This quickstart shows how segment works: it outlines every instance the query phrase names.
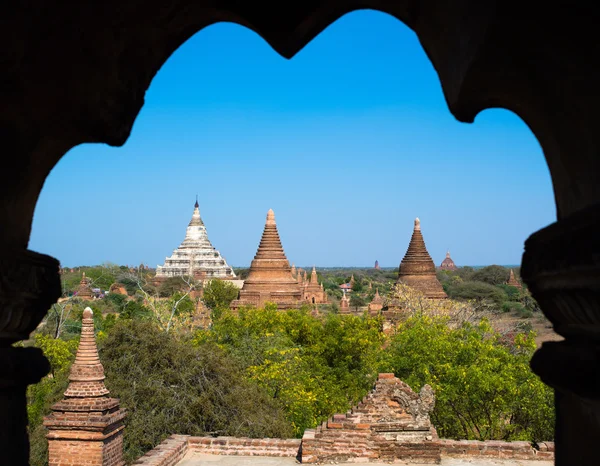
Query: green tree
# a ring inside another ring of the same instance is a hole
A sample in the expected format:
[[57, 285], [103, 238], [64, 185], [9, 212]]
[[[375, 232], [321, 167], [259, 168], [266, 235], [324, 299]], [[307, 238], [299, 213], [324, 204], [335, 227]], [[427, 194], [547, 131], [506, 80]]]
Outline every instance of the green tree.
[[189, 288], [189, 284], [191, 280], [187, 277], [176, 276], [178, 277], [170, 277], [163, 281], [158, 288], [158, 293], [159, 297], [169, 297], [173, 296], [176, 292], [186, 292]]
[[337, 412], [344, 412], [370, 389], [377, 373], [378, 359], [383, 338], [380, 319], [373, 318], [328, 314], [322, 318], [314, 318], [308, 310], [277, 311], [276, 306], [266, 306], [262, 309], [241, 309], [238, 315], [226, 311], [209, 331], [197, 331], [196, 340], [199, 344], [210, 340], [223, 348], [244, 367], [247, 377], [263, 386], [272, 397], [284, 406], [287, 418], [293, 427], [295, 435], [301, 436], [305, 429], [314, 427], [329, 416]]
[[120, 398], [121, 406], [129, 410], [127, 426], [124, 432], [124, 450], [126, 459], [131, 462], [173, 433], [193, 435], [223, 435], [257, 437], [286, 437], [292, 433], [279, 405], [268, 396], [263, 389], [245, 379], [241, 369], [234, 360], [215, 344], [208, 342], [192, 344], [185, 338], [164, 332], [150, 321], [119, 320], [103, 342], [100, 353], [107, 375], [106, 384], [114, 397]]
[[355, 308], [357, 311], [359, 307], [366, 305], [365, 300], [363, 297], [356, 293], [352, 293], [350, 299], [350, 306]]
[[48, 461], [46, 431], [42, 423], [43, 417], [49, 413], [51, 405], [61, 399], [68, 384], [68, 377], [70, 366], [74, 358], [78, 343], [78, 338], [66, 341], [46, 334], [36, 333], [34, 337], [34, 346], [39, 347], [50, 362], [51, 368], [51, 373], [36, 384], [27, 387], [27, 400], [28, 428], [30, 440], [30, 465], [35, 466], [46, 466]]
[[509, 270], [504, 267], [496, 265], [490, 265], [477, 270], [472, 274], [471, 279], [473, 281], [478, 281], [487, 283], [491, 285], [497, 285], [501, 284], [506, 283], [509, 277]]
[[478, 325], [464, 324], [456, 329], [451, 329], [445, 317], [418, 316], [410, 318], [401, 325], [391, 342], [386, 364], [400, 378], [410, 385], [414, 390], [419, 390], [425, 383], [430, 384], [436, 393], [436, 405], [432, 415], [432, 421], [442, 437], [485, 440], [489, 439], [542, 441], [553, 438], [554, 415], [552, 390], [541, 382], [530, 370], [529, 361], [535, 349], [534, 334], [517, 334], [511, 342], [493, 330], [487, 321], [483, 320]]
[[211, 280], [204, 286], [202, 300], [207, 307], [211, 310], [213, 319], [217, 319], [224, 310], [228, 309], [232, 301], [238, 297], [239, 289], [229, 281], [214, 279]]
[[453, 299], [468, 300], [489, 300], [500, 306], [508, 298], [504, 290], [498, 287], [484, 282], [470, 281], [471, 282], [466, 282], [454, 284], [448, 287], [447, 292], [449, 297]]

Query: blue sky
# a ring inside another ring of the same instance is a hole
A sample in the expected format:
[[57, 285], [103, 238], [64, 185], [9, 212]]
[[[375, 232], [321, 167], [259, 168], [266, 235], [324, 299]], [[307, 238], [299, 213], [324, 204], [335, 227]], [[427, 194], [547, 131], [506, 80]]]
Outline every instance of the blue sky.
[[218, 23], [199, 32], [175, 52], [153, 80], [128, 142], [121, 149], [100, 145], [82, 145], [71, 150], [52, 171], [41, 194], [34, 217], [30, 248], [56, 257], [66, 266], [98, 264], [107, 261], [123, 264], [160, 264], [183, 239], [197, 193], [211, 242], [233, 266], [247, 266], [255, 254], [268, 209], [273, 207], [288, 260], [302, 266], [372, 266], [376, 258], [382, 266], [397, 266], [406, 251], [415, 217], [419, 216], [429, 252], [438, 264], [448, 248], [458, 265], [520, 264], [524, 240], [533, 232], [556, 220], [550, 175], [537, 140], [517, 116], [503, 109], [485, 110], [472, 125], [457, 122], [448, 111], [436, 73], [411, 30], [390, 16], [369, 10], [347, 14], [323, 32], [289, 61], [281, 57], [257, 34], [236, 24]]

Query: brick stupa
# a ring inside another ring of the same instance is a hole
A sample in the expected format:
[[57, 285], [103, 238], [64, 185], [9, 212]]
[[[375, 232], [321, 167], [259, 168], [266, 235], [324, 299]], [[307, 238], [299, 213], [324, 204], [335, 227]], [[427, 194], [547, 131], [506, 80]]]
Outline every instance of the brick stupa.
[[268, 302], [275, 303], [278, 309], [287, 309], [296, 308], [304, 303], [302, 289], [297, 280], [293, 277], [290, 266], [283, 249], [276, 225], [274, 212], [271, 208], [267, 214], [264, 230], [257, 252], [251, 264], [248, 276], [240, 292], [238, 299], [231, 302], [231, 309], [235, 310], [245, 306], [261, 307]]
[[441, 262], [440, 269], [443, 270], [447, 270], [454, 271], [458, 269], [451, 257], [449, 251], [447, 251], [445, 259]]
[[383, 300], [380, 295], [377, 288], [376, 288], [376, 292], [374, 296], [372, 301], [368, 304], [368, 309], [370, 313], [375, 314], [382, 310], [383, 308]]
[[89, 300], [93, 299], [94, 295], [91, 289], [91, 280], [86, 276], [84, 271], [77, 292], [77, 297], [85, 300]]
[[507, 281], [507, 285], [515, 287], [519, 289], [523, 288], [522, 287], [521, 283], [517, 280], [512, 269], [510, 269], [510, 273], [508, 283]]
[[108, 397], [109, 392], [104, 383], [104, 370], [99, 358], [94, 333], [93, 311], [88, 307], [83, 313], [81, 336], [75, 360], [71, 368], [68, 387], [64, 394], [65, 398], [52, 406], [52, 413], [44, 418], [44, 425], [48, 430], [48, 435], [49, 466], [76, 465], [101, 466], [121, 466], [125, 464], [123, 460], [123, 421], [126, 416], [126, 411], [120, 408], [118, 399]]
[[318, 283], [318, 278], [316, 269], [313, 265], [313, 267], [310, 280], [303, 284], [303, 299], [307, 301], [312, 304], [324, 304], [328, 302], [326, 290], [325, 292], [323, 285]]
[[349, 314], [350, 310], [349, 301], [345, 292], [343, 292], [343, 295], [341, 299], [339, 313], [342, 314]]
[[414, 230], [406, 253], [400, 264], [399, 271], [398, 283], [403, 283], [423, 293], [427, 298], [438, 299], [448, 298], [436, 276], [436, 268], [434, 263], [426, 248], [424, 240], [421, 231], [420, 220], [416, 218], [414, 224]]

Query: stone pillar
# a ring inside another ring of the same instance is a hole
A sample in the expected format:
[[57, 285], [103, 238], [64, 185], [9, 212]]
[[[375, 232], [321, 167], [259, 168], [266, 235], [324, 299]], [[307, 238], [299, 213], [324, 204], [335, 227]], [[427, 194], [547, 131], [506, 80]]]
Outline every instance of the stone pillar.
[[65, 399], [52, 406], [52, 413], [43, 420], [49, 431], [47, 435], [49, 446], [49, 466], [73, 466], [77, 465], [98, 466], [121, 466], [125, 464], [123, 460], [123, 422], [127, 412], [119, 407], [119, 400], [107, 397], [109, 393], [104, 384], [104, 370], [99, 358], [94, 333], [93, 312], [89, 307], [84, 310], [82, 324], [81, 338], [74, 363], [71, 368], [70, 383], [65, 393]]
[[2, 454], [2, 464], [16, 466], [29, 465], [29, 444], [27, 430], [26, 391], [27, 385], [37, 382], [50, 371], [50, 365], [39, 348], [12, 347], [14, 343], [28, 338], [30, 333], [35, 329], [49, 308], [60, 296], [59, 262], [51, 257], [26, 250], [0, 251], [0, 411], [3, 415], [0, 430], [0, 450]]
[[600, 208], [595, 207], [583, 210], [559, 221], [535, 233], [526, 241], [522, 270], [522, 277], [547, 317], [553, 322], [554, 329], [566, 339], [558, 342], [545, 342], [535, 354], [531, 362], [532, 369], [547, 384], [555, 389], [556, 425], [556, 464], [561, 466], [572, 465], [585, 466], [598, 464], [598, 451], [596, 443], [600, 437]]

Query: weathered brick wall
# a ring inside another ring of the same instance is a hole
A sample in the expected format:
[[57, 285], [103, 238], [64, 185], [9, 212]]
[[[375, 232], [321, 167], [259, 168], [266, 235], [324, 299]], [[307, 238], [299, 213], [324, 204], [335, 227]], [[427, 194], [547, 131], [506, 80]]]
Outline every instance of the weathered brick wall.
[[189, 436], [183, 435], [172, 435], [156, 447], [134, 462], [133, 465], [156, 466], [174, 466], [183, 459], [188, 450], [188, 442]]
[[407, 385], [392, 374], [379, 374], [378, 380], [373, 390], [355, 407], [347, 413], [335, 415], [316, 429], [304, 432], [302, 446], [302, 461], [306, 463], [352, 461], [392, 461], [398, 459], [409, 462], [440, 463], [440, 445], [436, 442], [437, 434], [430, 422], [429, 414], [434, 404], [434, 397], [430, 387], [425, 386], [418, 395]]
[[103, 447], [103, 466], [120, 466], [124, 464], [123, 459], [123, 430], [121, 429], [117, 434], [107, 438], [104, 442]]
[[521, 441], [510, 442], [496, 441], [487, 441], [453, 440], [443, 439], [439, 441], [442, 456], [451, 457], [476, 458], [480, 457], [504, 459], [527, 460], [554, 460], [554, 442], [541, 442], [536, 449], [529, 442]]
[[189, 437], [189, 450], [208, 454], [227, 455], [256, 456], [289, 457], [297, 457], [299, 453], [301, 443], [301, 439], [274, 439], [266, 438], [260, 439], [229, 437]]
[[[193, 437], [181, 435], [173, 435], [132, 464], [139, 466], [175, 466], [189, 452], [219, 455], [250, 456], [295, 457], [305, 463], [313, 463], [323, 461], [335, 461], [364, 462], [388, 460], [394, 458], [403, 458], [410, 461], [435, 464], [440, 461], [440, 457], [513, 459], [518, 460], [554, 460], [554, 442], [542, 442], [535, 448], [527, 442], [477, 441], [438, 439], [428, 443], [401, 443], [383, 438], [373, 440], [368, 429], [357, 425], [352, 432], [344, 432], [334, 426], [342, 421], [340, 415], [336, 415], [328, 423], [337, 434], [327, 438], [327, 441], [313, 442], [314, 434], [307, 433], [301, 443], [300, 439], [258, 439], [227, 437]], [[70, 466], [78, 463], [60, 463]]]
[[219, 455], [254, 456], [287, 457], [299, 458], [301, 439], [259, 439], [228, 437], [196, 437], [181, 435], [173, 435], [133, 463], [137, 466], [174, 466], [189, 452]]
[[103, 459], [102, 455], [103, 441], [60, 440], [49, 441], [49, 461], [48, 466], [79, 466], [83, 464], [94, 466], [103, 466]]

